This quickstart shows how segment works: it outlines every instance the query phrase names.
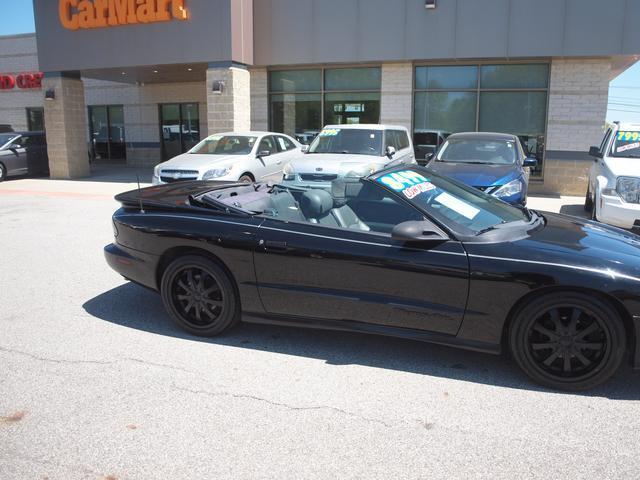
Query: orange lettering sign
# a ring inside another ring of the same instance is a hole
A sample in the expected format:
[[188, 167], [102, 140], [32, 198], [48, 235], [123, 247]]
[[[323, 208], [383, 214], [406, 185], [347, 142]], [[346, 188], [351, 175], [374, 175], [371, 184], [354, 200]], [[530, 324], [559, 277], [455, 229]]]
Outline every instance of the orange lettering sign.
[[61, 25], [65, 28], [71, 30], [101, 28], [133, 24], [163, 22], [174, 20], [188, 20], [189, 12], [185, 5], [185, 0], [59, 0], [59, 17]]

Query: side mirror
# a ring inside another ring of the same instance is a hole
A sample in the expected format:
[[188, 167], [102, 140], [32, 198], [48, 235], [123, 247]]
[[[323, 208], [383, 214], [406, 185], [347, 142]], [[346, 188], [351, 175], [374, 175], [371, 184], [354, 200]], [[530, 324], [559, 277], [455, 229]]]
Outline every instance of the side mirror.
[[426, 153], [424, 157], [426, 162], [428, 162], [434, 157], [434, 153], [432, 152], [428, 152], [430, 153]]
[[407, 221], [396, 225], [391, 232], [392, 239], [405, 242], [443, 242], [449, 239], [430, 222], [426, 221]]
[[529, 167], [533, 168], [537, 167], [538, 163], [538, 161], [536, 158], [532, 157], [526, 157], [523, 162], [523, 167]]
[[300, 152], [306, 153], [309, 149], [309, 145], [305, 145], [307, 144], [303, 145], [302, 145], [300, 149], [302, 151]]
[[268, 150], [261, 150], [263, 151], [259, 151], [257, 155], [257, 158], [261, 158], [263, 157], [270, 156], [271, 152]]
[[596, 146], [591, 146], [589, 150], [589, 155], [596, 158], [600, 158], [601, 157], [600, 148]]
[[386, 147], [386, 154], [389, 158], [393, 157], [396, 153], [396, 148], [390, 145]]

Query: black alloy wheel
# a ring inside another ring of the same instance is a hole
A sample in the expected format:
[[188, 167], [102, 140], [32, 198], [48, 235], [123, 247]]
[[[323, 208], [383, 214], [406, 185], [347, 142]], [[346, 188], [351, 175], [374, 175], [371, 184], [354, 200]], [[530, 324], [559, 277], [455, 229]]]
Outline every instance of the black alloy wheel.
[[591, 296], [579, 293], [565, 292], [540, 297], [524, 307], [515, 319], [510, 331], [509, 340], [512, 354], [519, 365], [532, 379], [541, 384], [552, 388], [577, 391], [592, 388], [606, 381], [613, 375], [620, 365], [625, 353], [625, 329], [619, 314], [605, 302]]
[[168, 312], [176, 324], [183, 329], [193, 334], [203, 336], [213, 336], [221, 333], [236, 324], [239, 318], [239, 304], [232, 282], [227, 273], [212, 261], [203, 257], [190, 255], [176, 259], [167, 267], [162, 276], [161, 289], [162, 300]]

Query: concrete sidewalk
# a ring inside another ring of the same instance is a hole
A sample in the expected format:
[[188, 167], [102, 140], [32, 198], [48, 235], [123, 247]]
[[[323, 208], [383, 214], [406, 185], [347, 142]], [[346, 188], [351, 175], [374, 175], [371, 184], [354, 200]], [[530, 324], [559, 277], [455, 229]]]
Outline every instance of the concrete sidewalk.
[[[76, 180], [57, 180], [46, 178], [16, 178], [0, 183], [0, 195], [30, 195], [64, 197], [73, 197], [110, 198], [119, 193], [137, 188], [137, 179], [139, 178], [141, 187], [150, 186], [152, 174], [152, 168], [141, 168], [102, 166], [92, 166], [92, 176]], [[585, 198], [572, 196], [529, 196], [528, 206], [533, 209], [583, 217], [587, 216], [583, 207]]]

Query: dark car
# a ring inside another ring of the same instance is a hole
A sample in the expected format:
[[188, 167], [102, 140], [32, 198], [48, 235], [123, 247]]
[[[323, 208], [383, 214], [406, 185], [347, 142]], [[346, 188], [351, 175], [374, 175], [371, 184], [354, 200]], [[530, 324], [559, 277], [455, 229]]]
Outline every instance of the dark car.
[[241, 321], [283, 324], [390, 335], [497, 354], [508, 348], [521, 368], [536, 382], [559, 389], [578, 390], [592, 388], [611, 377], [629, 352], [636, 368], [640, 368], [637, 340], [640, 329], [640, 240], [634, 234], [577, 218], [516, 208], [484, 193], [419, 166], [402, 165], [362, 178], [335, 179], [330, 190], [285, 187], [281, 185], [191, 182], [145, 188], [115, 196], [122, 206], [113, 216], [115, 242], [104, 248], [108, 264], [125, 278], [160, 292], [166, 310], [178, 326], [196, 335], [217, 335]]
[[434, 154], [437, 150], [451, 134], [451, 133], [439, 130], [414, 130], [413, 139], [415, 157], [418, 164], [425, 166], [428, 162], [427, 155]]
[[32, 174], [48, 174], [49, 170], [46, 142], [46, 138], [44, 132], [16, 132], [12, 133], [0, 133], [0, 182], [10, 176]]
[[526, 156], [518, 137], [510, 134], [474, 132], [452, 134], [448, 138], [435, 155], [429, 158], [428, 167], [437, 172], [451, 177], [472, 186], [512, 204], [526, 205], [529, 175], [529, 168], [537, 166], [537, 160]]

